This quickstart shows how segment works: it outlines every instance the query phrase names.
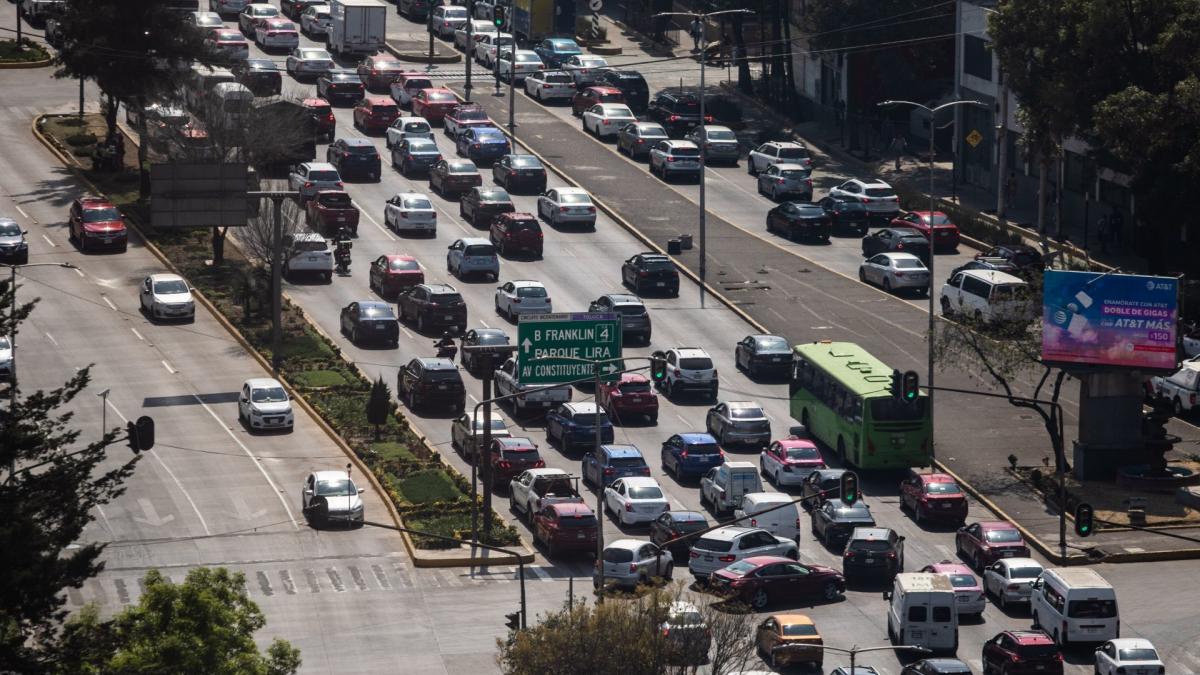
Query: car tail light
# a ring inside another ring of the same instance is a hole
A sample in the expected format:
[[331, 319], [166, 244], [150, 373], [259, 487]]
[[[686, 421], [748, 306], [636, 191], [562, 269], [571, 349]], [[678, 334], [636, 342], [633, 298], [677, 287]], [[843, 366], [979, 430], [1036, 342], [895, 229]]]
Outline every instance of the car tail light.
[[676, 159], [672, 156], [668, 156], [665, 158], [667, 162], [674, 162], [675, 160]]
[[[512, 299], [513, 304], [520, 304], [521, 302], [521, 298], [517, 297], [519, 298], [513, 298], [513, 301]], [[510, 235], [512, 234], [510, 233], [509, 233]]]
[[1012, 591], [1016, 591], [1020, 589], [1020, 585], [1018, 584], [1011, 584], [1007, 585], [1006, 589]]
[[628, 512], [633, 512], [634, 508], [632, 503], [626, 503], [625, 506], [625, 511]]
[[893, 552], [888, 552], [886, 555], [887, 558], [892, 559], [896, 559], [896, 554]]
[[737, 559], [735, 555], [726, 555], [718, 557], [719, 562], [733, 562]]
[[694, 558], [699, 558], [700, 554], [694, 550], [689, 551], [689, 557]]
[[313, 186], [313, 184], [311, 181], [307, 181], [303, 184], [305, 188], [309, 188]]
[[543, 468], [545, 467], [545, 463], [543, 460], [539, 459], [534, 464], [533, 468]]
[[607, 126], [611, 124], [611, 120], [606, 119], [602, 121], [604, 125]]
[[650, 470], [648, 466], [647, 467], [643, 467], [640, 469], [640, 473], [645, 476], [649, 476], [650, 474]]
[[336, 182], [336, 187], [340, 188], [344, 187], [344, 186], [343, 182], [339, 180], [339, 181]]
[[509, 177], [516, 176], [518, 171], [510, 169], [508, 172]]
[[750, 525], [753, 527], [757, 527], [757, 523], [756, 519], [752, 518], [750, 521]]
[[862, 199], [861, 197], [861, 202], [865, 204], [869, 204], [871, 199], [864, 197]]
[[552, 85], [551, 85], [548, 83], [544, 83], [542, 86], [543, 89], [550, 89]]
[[668, 121], [677, 121], [681, 118], [677, 115], [673, 115], [668, 116]]
[[845, 559], [853, 559], [855, 555], [855, 552], [850, 550], [846, 550], [843, 555]]
[[559, 210], [562, 213], [567, 213], [569, 210], [569, 208], [567, 207], [560, 207]]
[[629, 572], [631, 573], [635, 573], [637, 572], [637, 568], [636, 563], [631, 563], [629, 567]]
[[711, 123], [714, 121], [714, 117], [710, 115], [705, 115], [703, 119], [705, 123]]
[[778, 184], [784, 184], [786, 181], [786, 179], [782, 177], [776, 179]]
[[611, 475], [615, 472], [614, 471], [610, 466], [609, 468], [605, 468], [603, 472], [605, 476], [606, 475]]
[[640, 278], [644, 278], [648, 276], [648, 272], [644, 271], [639, 271], [638, 273], [638, 277]]
[[506, 460], [500, 460], [497, 464], [498, 468], [507, 470], [512, 466], [510, 462]]

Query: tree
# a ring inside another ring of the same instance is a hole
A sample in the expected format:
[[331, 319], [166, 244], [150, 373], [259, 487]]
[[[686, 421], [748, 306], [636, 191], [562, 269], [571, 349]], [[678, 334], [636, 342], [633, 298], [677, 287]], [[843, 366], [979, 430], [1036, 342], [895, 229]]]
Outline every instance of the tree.
[[386, 423], [392, 411], [391, 393], [381, 374], [373, 384], [367, 404], [366, 414], [369, 423], [375, 426], [375, 441], [381, 441], [380, 427]]
[[[272, 264], [275, 236], [274, 209], [271, 199], [261, 198], [257, 213], [250, 215], [245, 226], [237, 231], [237, 240], [242, 251], [251, 262], [263, 268], [270, 269]], [[280, 226], [280, 235], [283, 239], [308, 230], [303, 212], [286, 201], [281, 210], [282, 222]]]
[[[7, 405], [0, 414], [0, 530], [0, 569], [5, 570], [5, 582], [0, 588], [0, 672], [40, 672], [56, 657], [56, 632], [65, 615], [65, 588], [78, 587], [104, 568], [100, 558], [104, 544], [78, 542], [86, 525], [93, 521], [94, 508], [108, 503], [124, 492], [123, 484], [132, 473], [139, 457], [113, 463], [108, 449], [117, 439], [117, 429], [107, 431], [100, 439], [82, 443], [79, 431], [71, 427], [72, 412], [62, 412], [90, 382], [90, 366], [77, 371], [61, 388], [22, 396], [11, 381], [3, 390]], [[19, 324], [31, 314], [37, 300], [16, 306], [16, 312], [9, 310], [13, 290], [7, 282], [0, 282], [0, 334], [13, 334]], [[99, 468], [107, 459], [111, 468]]]
[[166, 673], [185, 675], [287, 675], [296, 672], [301, 664], [300, 652], [286, 641], [276, 638], [263, 656], [254, 643], [253, 634], [266, 625], [260, 608], [247, 595], [244, 574], [203, 567], [190, 570], [182, 584], [174, 584], [157, 570], [150, 570], [143, 579], [145, 590], [137, 605], [127, 608], [108, 621], [100, 621], [94, 607], [86, 608], [66, 624], [63, 632], [62, 659], [55, 670], [59, 673], [127, 673], [131, 675]]

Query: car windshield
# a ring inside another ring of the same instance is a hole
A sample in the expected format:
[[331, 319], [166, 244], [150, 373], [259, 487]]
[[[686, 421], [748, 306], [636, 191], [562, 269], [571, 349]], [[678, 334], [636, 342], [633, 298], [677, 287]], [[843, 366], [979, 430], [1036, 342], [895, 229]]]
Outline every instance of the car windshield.
[[679, 368], [685, 370], [708, 370], [713, 368], [711, 359], [707, 357], [690, 357], [679, 359]]
[[477, 168], [473, 163], [465, 162], [455, 162], [447, 164], [451, 173], [461, 173], [470, 174], [477, 173]]
[[1131, 648], [1127, 649], [1118, 649], [1118, 658], [1122, 661], [1155, 661], [1159, 659], [1157, 653], [1154, 649], [1142, 648]]
[[372, 304], [370, 305], [360, 305], [359, 311], [360, 317], [374, 319], [394, 319], [395, 315], [390, 305], [380, 304]]
[[251, 395], [252, 402], [257, 403], [273, 403], [286, 402], [288, 398], [283, 388], [276, 386], [277, 387], [257, 388], [252, 390]]
[[337, 171], [333, 170], [316, 170], [318, 171], [313, 171], [308, 174], [309, 179], [313, 181], [326, 182], [336, 182], [340, 180], [340, 177]]
[[518, 52], [516, 55], [516, 62], [526, 62], [530, 63], [535, 62], [540, 62], [540, 57], [536, 54], [526, 54]]
[[1016, 567], [1014, 568], [1010, 568], [1009, 573], [1010, 578], [1017, 579], [1035, 579], [1043, 572], [1042, 568], [1036, 567]]
[[357, 493], [352, 482], [348, 479], [328, 480], [318, 481], [316, 493], [319, 496], [351, 496]]
[[617, 457], [615, 458], [609, 458], [608, 465], [612, 467], [621, 468], [638, 468], [646, 466], [644, 459], [637, 457]]
[[0, 224], [0, 236], [18, 236], [22, 234], [22, 230], [18, 224], [12, 221], [2, 221]]
[[547, 297], [546, 289], [539, 287], [521, 287], [517, 289], [517, 296], [523, 298], [542, 298]]
[[791, 169], [789, 170], [783, 170], [779, 172], [779, 175], [784, 178], [792, 180], [803, 180], [809, 178], [811, 174], [810, 172], [803, 170]]
[[957, 588], [970, 588], [977, 587], [978, 583], [974, 576], [967, 574], [949, 574], [951, 585]]
[[1101, 619], [1113, 618], [1117, 616], [1117, 608], [1115, 600], [1096, 600], [1077, 600], [1068, 602], [1067, 616], [1072, 618]]
[[630, 394], [651, 393], [651, 386], [649, 382], [626, 382], [619, 385], [619, 390], [624, 394]]
[[429, 200], [425, 198], [405, 198], [402, 203], [404, 208], [409, 209], [415, 209], [432, 210], [433, 206]]
[[622, 548], [608, 548], [603, 551], [602, 557], [604, 561], [610, 563], [626, 563], [633, 561], [633, 551]]
[[899, 402], [887, 396], [870, 400], [870, 407], [871, 415], [874, 421], [914, 421], [924, 419], [926, 415], [925, 408], [927, 399], [919, 398], [915, 403]]
[[925, 494], [961, 494], [961, 491], [959, 487], [956, 483], [949, 482], [927, 483], [924, 490]]
[[818, 634], [815, 626], [811, 624], [788, 624], [781, 627], [783, 635], [792, 637], [807, 636], [817, 636]]
[[510, 343], [508, 337], [502, 333], [478, 333], [475, 344], [482, 345], [501, 345]]
[[631, 499], [660, 499], [664, 496], [659, 487], [647, 486], [641, 487], [633, 487], [629, 489], [628, 494]]
[[558, 202], [566, 204], [590, 204], [591, 202], [590, 196], [584, 193], [560, 193]]
[[888, 542], [881, 540], [855, 540], [848, 545], [848, 549], [853, 551], [870, 552], [885, 552], [889, 550], [889, 546]]
[[160, 294], [180, 294], [188, 292], [188, 288], [185, 282], [181, 280], [170, 280], [166, 281], [161, 281], [154, 283], [154, 292]]
[[389, 269], [392, 271], [415, 271], [420, 269], [419, 264], [414, 260], [394, 259], [389, 262]]
[[996, 530], [990, 530], [986, 531], [985, 536], [986, 541], [993, 543], [1013, 543], [1021, 541], [1021, 535], [1016, 529], [998, 529]]
[[732, 131], [724, 130], [711, 130], [707, 132], [707, 137], [709, 140], [722, 141], [737, 141], [736, 135]]
[[730, 410], [730, 417], [733, 419], [759, 419], [764, 417], [763, 411], [759, 408], [755, 407], [745, 407], [741, 408], [734, 408]]
[[571, 528], [595, 528], [597, 525], [597, 521], [594, 515], [588, 514], [581, 514], [579, 515], [569, 515], [560, 517], [559, 524], [564, 527]]
[[436, 144], [434, 141], [427, 139], [409, 139], [407, 145], [408, 151], [411, 153], [420, 153], [424, 152], [437, 153], [438, 149]]
[[894, 267], [898, 269], [924, 269], [924, 264], [918, 259], [901, 258], [892, 260]]
[[876, 198], [890, 198], [895, 197], [894, 191], [890, 188], [881, 188], [867, 187], [864, 192], [866, 196]]
[[83, 212], [83, 218], [84, 222], [103, 222], [121, 220], [120, 212], [114, 207], [105, 207], [103, 208], [97, 208], [85, 209]]
[[302, 49], [299, 53], [299, 58], [306, 59], [323, 59], [327, 60], [331, 58], [327, 51], [320, 49]]
[[786, 457], [790, 460], [805, 460], [820, 459], [819, 451], [815, 448], [809, 447], [791, 447], [786, 449]]

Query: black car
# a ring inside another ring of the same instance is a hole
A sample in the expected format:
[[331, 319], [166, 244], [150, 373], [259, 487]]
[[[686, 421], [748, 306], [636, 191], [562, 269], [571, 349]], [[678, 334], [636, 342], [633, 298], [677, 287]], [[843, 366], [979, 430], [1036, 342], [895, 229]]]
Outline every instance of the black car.
[[336, 140], [328, 146], [326, 154], [326, 161], [336, 167], [341, 178], [345, 180], [364, 178], [371, 181], [376, 181], [380, 179], [381, 171], [381, 158], [374, 144], [368, 138], [341, 138]]
[[[651, 543], [661, 546], [665, 542], [696, 532], [709, 528], [710, 524], [703, 513], [695, 511], [667, 511], [651, 522], [649, 535]], [[682, 563], [688, 559], [691, 545], [696, 538], [692, 537], [675, 543], [667, 547], [673, 559]]]
[[306, 9], [310, 6], [318, 4], [324, 4], [326, 0], [280, 0], [280, 7], [283, 14], [295, 21], [299, 21], [301, 16]]
[[461, 295], [453, 286], [446, 284], [419, 284], [401, 290], [396, 298], [400, 321], [414, 321], [418, 331], [423, 333], [435, 329], [453, 329], [460, 333], [466, 330], [467, 318], [467, 306]]
[[778, 232], [790, 240], [797, 237], [828, 241], [832, 233], [832, 222], [829, 216], [819, 205], [806, 202], [793, 202], [784, 203], [771, 209], [766, 215], [766, 228], [768, 232]]
[[876, 524], [869, 509], [865, 503], [859, 502], [852, 506], [847, 506], [838, 499], [826, 500], [820, 507], [811, 511], [812, 533], [828, 547], [835, 549], [847, 541], [854, 529], [862, 527], [875, 527]]
[[649, 100], [649, 92], [647, 83], [639, 72], [631, 70], [605, 70], [595, 85], [615, 87], [620, 90], [625, 98], [625, 102], [634, 113], [641, 113], [647, 111]]
[[410, 20], [416, 22], [423, 22], [426, 18], [429, 10], [430, 0], [396, 0], [398, 14], [405, 16]]
[[[839, 498], [841, 476], [845, 473], [846, 469], [820, 469], [812, 472], [801, 484], [801, 497], [806, 499], [802, 504], [806, 510], [811, 510], [829, 499], [835, 499]], [[828, 494], [820, 496], [824, 492]]]
[[675, 297], [679, 296], [679, 272], [668, 256], [652, 252], [643, 252], [629, 258], [622, 264], [622, 283], [641, 296], [649, 292], [656, 292]]
[[[498, 346], [510, 344], [510, 338], [502, 329], [485, 328], [468, 330], [461, 340], [460, 361], [463, 368], [472, 374], [485, 367], [489, 360], [488, 356], [477, 354], [465, 348], [475, 346]], [[508, 357], [504, 354], [492, 354], [489, 362], [494, 366], [498, 366]]]
[[432, 406], [451, 407], [457, 414], [464, 411], [466, 393], [463, 381], [457, 368], [451, 360], [444, 358], [420, 357], [413, 359], [397, 373], [397, 397], [404, 402], [411, 411]]
[[829, 217], [834, 231], [851, 232], [864, 237], [869, 231], [870, 214], [865, 204], [860, 201], [840, 196], [827, 196], [817, 202]]
[[533, 194], [539, 194], [545, 191], [547, 186], [547, 173], [545, 168], [534, 155], [508, 154], [494, 162], [492, 168], [493, 179], [496, 184], [514, 192], [527, 191]]
[[463, 194], [460, 200], [460, 216], [476, 228], [489, 228], [497, 216], [503, 213], [512, 213], [516, 210], [511, 197], [506, 190], [496, 187], [477, 186], [472, 188]]
[[904, 569], [904, 538], [889, 528], [859, 527], [854, 529], [847, 541], [843, 554], [843, 575], [847, 578], [869, 576], [881, 577], [889, 581]]
[[954, 658], [931, 658], [918, 661], [904, 667], [900, 675], [971, 675], [973, 672], [965, 662]]
[[317, 80], [317, 96], [328, 101], [332, 104], [349, 105], [355, 104], [365, 96], [365, 86], [356, 71], [336, 70], [320, 75]]
[[8, 218], [0, 218], [0, 260], [10, 264], [22, 265], [28, 263], [29, 253], [28, 244], [25, 237], [26, 233], [16, 221]]
[[918, 256], [928, 267], [930, 251], [928, 240], [919, 231], [909, 228], [884, 228], [862, 238], [862, 253], [864, 258], [869, 258], [879, 253], [886, 252], [905, 252]]
[[351, 302], [340, 311], [340, 329], [342, 334], [349, 336], [352, 343], [380, 343], [397, 346], [399, 337], [399, 325], [391, 305], [385, 302], [373, 301]]
[[[648, 105], [647, 114], [650, 119], [659, 123], [665, 128], [670, 136], [678, 137], [684, 134], [701, 123], [700, 112], [700, 99], [698, 93], [684, 90], [665, 90], [658, 93]], [[712, 115], [706, 115], [705, 123], [712, 124], [713, 120]]]
[[623, 338], [630, 338], [635, 337], [644, 345], [650, 345], [652, 333], [652, 323], [647, 308], [640, 298], [634, 295], [622, 293], [611, 293], [599, 297], [591, 302], [588, 311], [592, 313], [616, 314], [620, 318]]
[[976, 255], [976, 259], [995, 258], [1002, 259], [1022, 271], [1031, 270], [1041, 270], [1045, 264], [1041, 253], [1034, 247], [1024, 244], [1004, 244], [995, 246], [987, 251]]
[[281, 94], [282, 84], [282, 76], [277, 65], [273, 61], [265, 59], [250, 59], [236, 62], [231, 69], [236, 81], [244, 85], [256, 96], [274, 96]]
[[964, 264], [954, 268], [947, 277], [947, 281], [960, 272], [971, 270], [999, 271], [1015, 275], [1020, 271], [1015, 265], [1001, 258], [985, 258], [971, 260]]
[[767, 375], [774, 377], [787, 377], [791, 371], [792, 349], [786, 338], [774, 335], [748, 335], [738, 343], [735, 350], [735, 364], [737, 368], [745, 370], [751, 378]]

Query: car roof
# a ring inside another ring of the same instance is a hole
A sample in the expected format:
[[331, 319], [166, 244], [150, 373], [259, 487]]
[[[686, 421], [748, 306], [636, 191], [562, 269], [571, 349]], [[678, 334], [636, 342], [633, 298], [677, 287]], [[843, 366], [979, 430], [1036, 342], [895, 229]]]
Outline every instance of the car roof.
[[696, 432], [694, 433], [683, 433], [679, 434], [680, 438], [687, 444], [709, 444], [716, 443], [715, 437], [707, 433], [702, 433]]
[[628, 486], [633, 487], [661, 487], [655, 478], [646, 476], [628, 476], [620, 479]]
[[465, 245], [490, 245], [490, 240], [484, 238], [478, 237], [464, 237], [459, 240]]
[[720, 540], [732, 540], [751, 532], [761, 531], [765, 531], [760, 528], [739, 526], [726, 526], [711, 531], [705, 534], [703, 537]]
[[679, 522], [706, 522], [707, 520], [703, 513], [696, 511], [668, 511], [666, 513], [672, 521]]
[[347, 146], [358, 147], [374, 147], [373, 143], [370, 139], [358, 137], [343, 137], [345, 138], [337, 139], [344, 142]]
[[[180, 275], [172, 273], [155, 273], [148, 276], [153, 283], [169, 281], [185, 281]], [[7, 219], [0, 218], [0, 223], [7, 221], [12, 222]]]
[[937, 670], [954, 667], [952, 668], [961, 669], [965, 672], [971, 672], [969, 666], [961, 660], [954, 658], [932, 658], [922, 660]]
[[1150, 641], [1143, 638], [1116, 638], [1109, 641], [1119, 649], [1152, 649], [1158, 651]]
[[971, 574], [973, 577], [973, 572], [970, 567], [963, 563], [944, 560], [939, 562], [928, 565], [932, 572], [946, 574]]
[[729, 401], [725, 404], [731, 409], [757, 409], [761, 410], [761, 406], [753, 401]]
[[606, 444], [601, 446], [602, 453], [610, 458], [642, 458], [643, 456], [640, 450], [635, 445], [626, 445]]
[[[428, 196], [422, 193], [412, 192], [404, 192], [393, 195], [402, 199], [424, 199], [429, 200]], [[419, 139], [422, 140], [428, 140], [426, 139]]]
[[630, 550], [634, 550], [652, 542], [629, 538], [616, 539], [610, 543], [606, 544], [605, 549], [613, 548], [617, 548]]
[[281, 383], [277, 380], [272, 378], [253, 378], [245, 380], [244, 385], [254, 389], [269, 388], [282, 387]]
[[493, 438], [493, 442], [501, 446], [518, 448], [525, 447], [530, 447], [537, 448], [537, 444], [531, 439], [527, 437], [508, 436], [508, 437]]
[[866, 188], [881, 188], [892, 189], [891, 185], [883, 181], [865, 181], [857, 179], [851, 179]]
[[1017, 529], [1015, 525], [1007, 521], [981, 521], [977, 523], [982, 530], [1013, 530]]
[[528, 473], [536, 478], [539, 477], [559, 477], [570, 478], [570, 473], [562, 469], [550, 467], [544, 467], [526, 470]]
[[383, 309], [381, 308], [391, 309], [390, 303], [374, 300], [358, 301], [360, 308], [372, 308]]
[[993, 284], [1003, 284], [1026, 285], [1025, 281], [1019, 277], [999, 270], [977, 269], [971, 269], [969, 270], [963, 270], [961, 274], [980, 279]]
[[550, 508], [562, 516], [576, 516], [580, 517], [585, 516], [594, 515], [592, 509], [584, 503], [580, 502], [560, 502], [549, 504]]
[[886, 540], [892, 532], [890, 528], [868, 527], [855, 527], [850, 536], [851, 539], [861, 539], [865, 540], [872, 539], [879, 539]]
[[404, 254], [385, 254], [384, 257], [389, 261], [415, 261], [417, 260], [415, 256]]
[[514, 286], [519, 288], [528, 287], [544, 287], [544, 284], [542, 282], [534, 280], [512, 280], [511, 282]]
[[802, 165], [794, 163], [778, 163], [774, 165], [778, 171], [790, 170], [794, 170], [807, 172], [811, 172], [809, 169]]
[[586, 195], [590, 196], [588, 192], [584, 188], [568, 187], [558, 187], [554, 188], [559, 195], [570, 194], [579, 194]]
[[689, 347], [678, 347], [673, 350], [682, 358], [705, 357], [709, 356], [706, 351], [701, 348]]
[[311, 232], [298, 232], [293, 235], [293, 239], [296, 241], [317, 241], [324, 242], [325, 240], [324, 236], [319, 233]]
[[777, 440], [781, 447], [788, 448], [797, 448], [801, 447], [806, 448], [818, 448], [812, 440], [793, 436], [786, 438]]
[[1016, 557], [1018, 558], [1003, 558], [996, 561], [1009, 567], [1019, 568], [1022, 567], [1032, 567], [1045, 568], [1038, 560], [1031, 558]]
[[451, 285], [438, 283], [429, 283], [425, 284], [420, 284], [432, 293], [436, 294], [447, 293], [455, 293], [459, 292]]
[[603, 112], [607, 113], [615, 111], [618, 112], [631, 112], [630, 108], [625, 103], [606, 102], [596, 104], [600, 106]]
[[307, 166], [309, 170], [328, 170], [337, 171], [333, 164], [324, 162], [306, 162], [301, 165]]
[[693, 141], [687, 140], [669, 140], [665, 142], [669, 146], [673, 148], [699, 148]]
[[623, 373], [620, 378], [620, 383], [640, 383], [650, 381], [647, 377], [639, 373]]
[[1006, 632], [1021, 645], [1040, 645], [1053, 644], [1052, 638], [1044, 632], [1040, 630], [1012, 630]]
[[600, 297], [608, 297], [614, 304], [621, 305], [644, 305], [643, 300], [638, 296], [626, 293], [609, 293]]
[[413, 360], [420, 362], [426, 370], [456, 370], [454, 362], [447, 358], [427, 357], [419, 357]]
[[942, 473], [931, 473], [929, 474], [915, 474], [923, 483], [956, 483], [955, 479], [948, 474]]
[[795, 625], [800, 624], [815, 625], [812, 619], [806, 615], [800, 614], [793, 614], [787, 613], [785, 614], [775, 614], [770, 617], [782, 625]]
[[[622, 93], [620, 89], [612, 86], [604, 85], [594, 85], [586, 87], [585, 91], [588, 89], [595, 90], [595, 93], [604, 94]], [[647, 124], [647, 122], [640, 122], [640, 124]]]
[[598, 406], [593, 402], [571, 402], [564, 404], [564, 407], [574, 413], [591, 414], [596, 414]]
[[915, 260], [923, 265], [924, 264], [919, 257], [911, 253], [895, 251], [885, 252], [880, 254], [892, 261], [907, 260]]

